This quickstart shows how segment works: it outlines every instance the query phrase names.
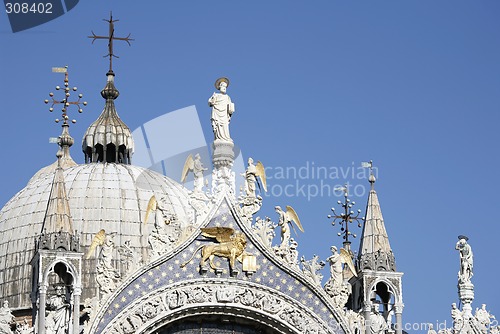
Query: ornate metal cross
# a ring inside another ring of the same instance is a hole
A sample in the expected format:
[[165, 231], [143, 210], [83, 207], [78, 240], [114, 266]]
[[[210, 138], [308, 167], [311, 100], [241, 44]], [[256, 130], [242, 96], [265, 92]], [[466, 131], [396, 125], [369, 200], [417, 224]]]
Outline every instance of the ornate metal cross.
[[92, 36], [88, 36], [88, 38], [92, 38], [93, 39], [92, 44], [94, 43], [96, 39], [107, 39], [108, 41], [108, 54], [103, 57], [109, 57], [110, 64], [109, 71], [112, 72], [112, 59], [113, 57], [120, 58], [114, 54], [113, 51], [113, 41], [116, 40], [126, 41], [129, 45], [130, 47], [131, 43], [129, 42], [135, 40], [130, 38], [131, 33], [126, 37], [115, 37], [114, 34], [114, 22], [120, 21], [118, 20], [113, 20], [112, 15], [112, 13], [110, 13], [110, 18], [109, 20], [103, 19], [105, 21], [109, 23], [109, 35], [107, 36], [100, 36], [96, 35], [92, 30]]
[[344, 241], [343, 246], [346, 250], [350, 251], [350, 245], [349, 236], [356, 238], [356, 234], [353, 234], [349, 229], [349, 224], [355, 221], [358, 223], [358, 227], [361, 227], [361, 223], [364, 219], [364, 217], [360, 217], [361, 210], [359, 208], [356, 213], [350, 209], [356, 204], [348, 198], [348, 187], [347, 183], [344, 187], [340, 187], [335, 190], [342, 190], [344, 193], [344, 201], [339, 201], [337, 202], [345, 211], [339, 214], [335, 213], [335, 208], [331, 208], [332, 214], [327, 217], [332, 220], [332, 224], [333, 226], [338, 222], [341, 228], [341, 232], [338, 233], [338, 236], [342, 236]]
[[[68, 66], [63, 67], [58, 67], [52, 68], [52, 71], [56, 73], [65, 73], [64, 88], [57, 86], [54, 88], [57, 90], [63, 89], [64, 91], [64, 100], [56, 100], [54, 97], [54, 93], [50, 92], [49, 95], [51, 100], [46, 99], [44, 102], [46, 104], [53, 103], [49, 109], [50, 113], [54, 111], [54, 106], [59, 104], [63, 104], [62, 113], [62, 119], [55, 119], [56, 123], [63, 122], [63, 126], [69, 126], [68, 119], [69, 121], [69, 116], [67, 115], [69, 106], [72, 105], [76, 105], [78, 108], [78, 112], [82, 114], [83, 110], [80, 104], [87, 105], [87, 102], [82, 102], [83, 93], [78, 95], [78, 100], [74, 101], [69, 101], [70, 94], [70, 90], [77, 91], [77, 87], [70, 88], [69, 85], [68, 70]], [[77, 122], [74, 119], [70, 122], [75, 123]]]

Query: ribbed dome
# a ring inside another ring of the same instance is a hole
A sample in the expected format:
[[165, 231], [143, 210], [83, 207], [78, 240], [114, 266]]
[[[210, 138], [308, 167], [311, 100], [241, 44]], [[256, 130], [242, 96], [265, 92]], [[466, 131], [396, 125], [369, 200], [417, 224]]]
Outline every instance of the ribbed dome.
[[[130, 240], [130, 245], [146, 260], [149, 247], [147, 237], [153, 226], [142, 224], [148, 202], [153, 194], [162, 199], [163, 208], [177, 216], [179, 221], [187, 225], [193, 223], [194, 213], [188, 203], [187, 190], [177, 183], [168, 178], [150, 170], [135, 166], [110, 163], [93, 163], [68, 168], [64, 171], [65, 185], [70, 206], [74, 229], [81, 233], [81, 250], [86, 252], [95, 234], [101, 229], [118, 234], [114, 238], [116, 245], [123, 245], [125, 241]], [[9, 300], [11, 307], [16, 308], [31, 307], [30, 293], [31, 289], [31, 269], [29, 263], [34, 254], [34, 244], [35, 236], [40, 234], [54, 177], [54, 172], [39, 174], [38, 178], [32, 178], [26, 187], [14, 196], [0, 211], [0, 295]], [[83, 282], [85, 287], [81, 300], [96, 294], [95, 269], [95, 259], [84, 260], [83, 269]]]

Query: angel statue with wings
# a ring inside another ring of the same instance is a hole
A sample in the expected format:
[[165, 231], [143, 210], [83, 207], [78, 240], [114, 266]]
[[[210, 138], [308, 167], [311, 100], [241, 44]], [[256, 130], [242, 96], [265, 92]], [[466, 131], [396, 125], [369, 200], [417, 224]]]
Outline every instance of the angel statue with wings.
[[187, 158], [184, 165], [181, 178], [181, 182], [184, 183], [190, 171], [192, 171], [194, 175], [194, 192], [201, 193], [203, 189], [204, 183], [204, 178], [203, 174], [207, 169], [202, 165], [201, 157], [198, 152], [193, 159], [191, 153]]
[[300, 231], [305, 232], [301, 224], [298, 216], [294, 209], [290, 206], [287, 206], [285, 211], [279, 206], [275, 206], [275, 210], [279, 215], [279, 220], [278, 224], [281, 229], [281, 241], [280, 248], [285, 248], [289, 246], [291, 233], [290, 230], [290, 226], [293, 228], [292, 222], [296, 224]]
[[245, 183], [244, 187], [246, 196], [249, 197], [256, 198], [256, 183], [258, 184], [260, 189], [260, 183], [258, 183], [257, 176], [262, 183], [263, 190], [267, 192], [267, 184], [266, 180], [265, 169], [263, 165], [259, 160], [255, 166], [254, 161], [251, 157], [248, 160], [248, 165], [245, 173], [240, 175], [245, 176]]
[[357, 276], [356, 270], [351, 256], [347, 250], [343, 248], [341, 248], [339, 253], [336, 246], [331, 246], [332, 255], [326, 259], [330, 266], [330, 281], [326, 284], [331, 284], [331, 288], [340, 288], [343, 282], [343, 270], [344, 264], [346, 265], [354, 276]]

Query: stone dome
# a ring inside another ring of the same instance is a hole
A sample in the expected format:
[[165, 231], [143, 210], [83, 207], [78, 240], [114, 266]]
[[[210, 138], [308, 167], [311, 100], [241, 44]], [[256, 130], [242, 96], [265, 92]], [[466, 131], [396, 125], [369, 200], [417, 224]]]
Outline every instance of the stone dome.
[[[130, 165], [110, 163], [92, 163], [66, 168], [64, 172], [65, 185], [74, 228], [80, 236], [81, 252], [86, 252], [95, 234], [102, 229], [111, 232], [116, 232], [114, 239], [117, 245], [122, 245], [130, 239], [130, 246], [146, 261], [149, 247], [147, 239], [148, 232], [152, 227], [143, 223], [148, 202], [153, 194], [162, 199], [163, 209], [176, 216], [181, 223], [192, 224], [194, 220], [194, 212], [188, 203], [188, 193], [184, 187], [165, 176], [144, 168]], [[54, 177], [54, 171], [46, 170], [30, 180], [26, 187], [16, 194], [0, 211], [0, 294], [9, 301], [12, 308], [31, 308], [30, 292], [32, 288], [30, 262], [34, 254], [35, 236], [40, 235]], [[89, 296], [96, 295], [97, 288], [95, 280], [96, 265], [95, 258], [84, 260], [82, 282], [85, 287], [82, 297], [82, 302]]]

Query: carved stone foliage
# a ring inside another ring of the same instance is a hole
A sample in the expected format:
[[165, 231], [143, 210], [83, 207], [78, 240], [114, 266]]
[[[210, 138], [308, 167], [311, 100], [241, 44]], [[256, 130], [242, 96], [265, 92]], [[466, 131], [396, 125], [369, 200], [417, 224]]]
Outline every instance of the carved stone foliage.
[[332, 300], [333, 300], [334, 304], [340, 308], [343, 308], [347, 302], [352, 292], [352, 285], [347, 282], [343, 282], [340, 286], [336, 286], [330, 278], [325, 285], [324, 288], [325, 291]]
[[109, 323], [102, 333], [115, 333], [124, 334], [139, 333], [151, 326], [160, 322], [164, 318], [172, 319], [180, 310], [188, 313], [191, 308], [199, 310], [204, 307], [229, 307], [247, 309], [273, 319], [286, 327], [290, 327], [301, 333], [311, 333], [319, 334], [334, 333], [333, 329], [313, 312], [294, 301], [273, 291], [260, 286], [253, 286], [241, 284], [221, 284], [221, 282], [196, 282], [192, 282], [166, 288], [152, 297], [145, 296], [137, 303], [133, 304], [122, 312]]
[[260, 239], [264, 246], [268, 248], [272, 248], [272, 242], [275, 236], [275, 230], [277, 226], [269, 217], [265, 217], [265, 219], [261, 219], [261, 218], [257, 216], [255, 224], [251, 228]]
[[273, 249], [276, 255], [288, 266], [294, 268], [299, 269], [298, 254], [299, 256], [298, 249], [298, 243], [294, 238], [290, 238], [289, 246], [285, 247], [279, 246], [274, 246]]
[[360, 334], [364, 332], [365, 320], [362, 314], [355, 312], [351, 310], [346, 310], [345, 315], [347, 319], [348, 325], [351, 331], [351, 333], [356, 334]]
[[259, 211], [262, 206], [262, 197], [260, 196], [243, 196], [239, 198], [239, 200], [241, 207], [241, 211], [242, 217], [246, 219], [251, 221], [252, 218], [255, 213]]
[[301, 258], [302, 270], [305, 276], [313, 282], [318, 285], [321, 285], [321, 282], [323, 278], [323, 275], [318, 271], [320, 270], [325, 266], [325, 262], [321, 261], [319, 261], [319, 256], [315, 255], [314, 255], [312, 259], [306, 261], [304, 257]]

